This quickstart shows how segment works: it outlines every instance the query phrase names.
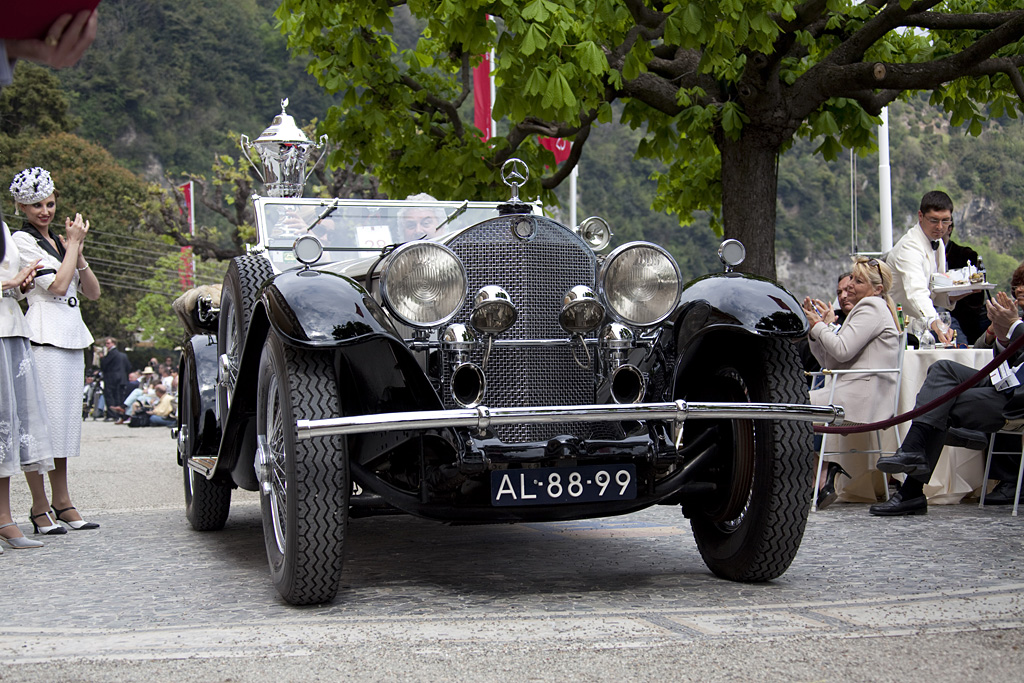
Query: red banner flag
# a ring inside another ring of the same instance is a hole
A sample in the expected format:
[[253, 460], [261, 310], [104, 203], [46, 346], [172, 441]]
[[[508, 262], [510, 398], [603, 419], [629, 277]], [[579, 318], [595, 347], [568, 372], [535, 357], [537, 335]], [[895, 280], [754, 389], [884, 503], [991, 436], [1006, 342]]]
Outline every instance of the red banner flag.
[[187, 211], [187, 215], [190, 235], [195, 235], [195, 224], [193, 198], [193, 183], [191, 180], [177, 187], [183, 196], [185, 207], [182, 213]]
[[491, 116], [492, 105], [491, 76], [491, 53], [484, 55], [479, 65], [473, 68], [474, 116], [474, 125], [482, 131], [481, 140], [486, 141], [492, 137], [493, 123]]
[[[194, 259], [191, 247], [180, 247], [179, 279], [182, 291], [186, 291], [194, 286]], [[181, 210], [181, 214], [187, 214], [190, 235], [195, 236], [195, 226], [193, 196], [193, 183], [191, 180], [177, 187], [182, 193], [185, 207]]]
[[186, 291], [190, 289], [194, 286], [194, 261], [191, 247], [180, 247], [179, 279], [182, 291]]
[[539, 142], [542, 146], [552, 152], [555, 156], [556, 164], [561, 164], [569, 157], [571, 150], [571, 142], [563, 138], [540, 137]]

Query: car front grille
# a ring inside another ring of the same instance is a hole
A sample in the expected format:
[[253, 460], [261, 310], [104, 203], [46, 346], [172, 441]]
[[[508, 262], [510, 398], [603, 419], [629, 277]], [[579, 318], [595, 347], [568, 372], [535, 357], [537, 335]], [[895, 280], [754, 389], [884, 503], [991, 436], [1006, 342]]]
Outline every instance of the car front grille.
[[[473, 297], [484, 285], [499, 285], [507, 291], [519, 314], [517, 322], [497, 338], [504, 342], [519, 340], [567, 340], [569, 335], [557, 323], [564, 295], [573, 285], [595, 285], [596, 256], [579, 237], [554, 221], [538, 216], [529, 217], [535, 228], [533, 236], [525, 240], [514, 235], [510, 226], [524, 216], [512, 215], [486, 221], [455, 237], [448, 245], [462, 260], [467, 270], [469, 286], [467, 301], [452, 321], [469, 324]], [[574, 360], [573, 349], [564, 344], [536, 346], [493, 344], [484, 373], [487, 383], [483, 404], [492, 407], [593, 404], [595, 400], [594, 350], [591, 346], [591, 363], [584, 369]], [[494, 430], [504, 443], [541, 441], [568, 434], [586, 438], [591, 432], [592, 425], [577, 423], [503, 425]], [[450, 392], [451, 358], [445, 360], [442, 381], [446, 407], [455, 407]], [[483, 349], [470, 353], [470, 360], [480, 366], [483, 361]], [[587, 364], [587, 353], [577, 344], [574, 349], [581, 363]]]

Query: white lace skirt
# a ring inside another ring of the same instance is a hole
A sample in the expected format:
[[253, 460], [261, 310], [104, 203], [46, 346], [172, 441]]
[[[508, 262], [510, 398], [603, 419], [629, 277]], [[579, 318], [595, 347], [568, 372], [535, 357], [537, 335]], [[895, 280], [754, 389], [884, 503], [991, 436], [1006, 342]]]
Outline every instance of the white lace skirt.
[[53, 469], [53, 454], [46, 406], [44, 402], [34, 358], [28, 339], [21, 337], [0, 337], [0, 477], [9, 477], [20, 471], [46, 472]]
[[85, 366], [84, 355], [82, 349], [65, 349], [48, 346], [37, 345], [32, 347], [38, 369], [49, 419], [54, 458], [76, 457], [80, 455], [82, 420], [82, 398]]

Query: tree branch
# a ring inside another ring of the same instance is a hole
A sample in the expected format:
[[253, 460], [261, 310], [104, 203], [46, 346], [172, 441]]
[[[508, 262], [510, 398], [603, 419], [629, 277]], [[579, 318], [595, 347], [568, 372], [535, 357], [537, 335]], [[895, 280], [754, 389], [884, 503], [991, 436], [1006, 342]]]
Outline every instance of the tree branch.
[[457, 110], [456, 106], [449, 102], [433, 94], [417, 81], [407, 74], [403, 74], [399, 77], [401, 82], [416, 93], [425, 93], [425, 101], [433, 110], [443, 114], [448, 119], [452, 126], [452, 132], [458, 137], [462, 137], [465, 131]]
[[541, 179], [542, 188], [550, 190], [553, 189], [559, 185], [571, 172], [577, 165], [586, 141], [591, 131], [591, 125], [588, 123], [581, 129], [572, 143], [569, 156], [563, 164], [556, 169], [555, 173], [550, 176]]
[[931, 62], [898, 64], [858, 62], [846, 65], [832, 60], [832, 55], [807, 71], [793, 86], [788, 100], [794, 105], [790, 116], [801, 121], [830, 97], [852, 97], [861, 101], [880, 101], [886, 98], [864, 97], [863, 92], [877, 89], [888, 90], [929, 90], [964, 76], [989, 75], [1006, 72], [1006, 59], [1015, 64], [1019, 58], [985, 59], [1001, 48], [1020, 39], [1024, 32], [1024, 12], [1007, 13], [1009, 19], [960, 52]]
[[943, 0], [924, 0], [913, 3], [909, 9], [904, 10], [898, 2], [890, 3], [867, 22], [851, 36], [842, 42], [839, 47], [818, 64], [849, 64], [861, 61], [866, 51], [887, 33], [905, 24], [908, 17], [921, 13], [941, 2]]
[[933, 12], [923, 12], [916, 16], [908, 18], [904, 25], [908, 27], [923, 28], [938, 30], [989, 30], [997, 28], [1004, 23], [1012, 19], [1018, 12], [1006, 12], [965, 14], [948, 14]]
[[668, 15], [662, 12], [650, 9], [640, 0], [624, 0], [624, 4], [637, 25], [650, 29], [656, 30], [661, 33]]

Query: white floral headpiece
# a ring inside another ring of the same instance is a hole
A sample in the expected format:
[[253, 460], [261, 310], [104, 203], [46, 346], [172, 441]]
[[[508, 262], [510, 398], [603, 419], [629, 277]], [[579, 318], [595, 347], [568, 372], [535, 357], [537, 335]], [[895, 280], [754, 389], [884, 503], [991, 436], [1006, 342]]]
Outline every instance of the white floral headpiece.
[[34, 167], [23, 170], [14, 177], [9, 189], [16, 202], [27, 205], [36, 203], [50, 196], [54, 191], [54, 184], [48, 171], [40, 167]]

